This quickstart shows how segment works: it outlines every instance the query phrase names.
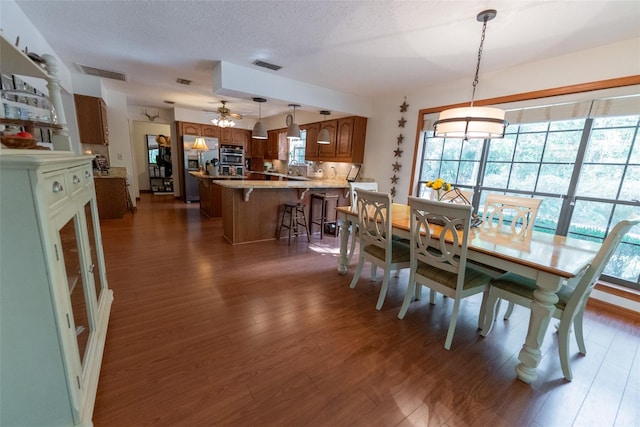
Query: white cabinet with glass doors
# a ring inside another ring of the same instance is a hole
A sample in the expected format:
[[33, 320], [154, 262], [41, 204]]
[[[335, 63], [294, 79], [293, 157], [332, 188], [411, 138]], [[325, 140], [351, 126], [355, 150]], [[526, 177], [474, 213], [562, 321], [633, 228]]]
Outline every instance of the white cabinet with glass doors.
[[78, 156], [68, 152], [37, 152], [27, 153], [23, 150], [1, 150], [0, 155], [0, 227], [2, 233], [0, 248], [0, 387], [3, 396], [0, 405], [0, 425], [47, 425], [56, 426], [91, 425], [92, 415], [113, 295], [107, 284], [92, 169], [91, 156]]

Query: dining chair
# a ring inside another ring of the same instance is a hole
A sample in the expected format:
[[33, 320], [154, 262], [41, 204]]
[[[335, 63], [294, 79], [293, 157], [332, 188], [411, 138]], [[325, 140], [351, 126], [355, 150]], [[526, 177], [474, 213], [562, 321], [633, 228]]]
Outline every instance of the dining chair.
[[[586, 356], [586, 350], [583, 334], [583, 316], [587, 300], [597, 280], [622, 239], [630, 228], [640, 223], [640, 217], [627, 220], [623, 220], [616, 224], [604, 241], [593, 261], [585, 268], [582, 274], [566, 282], [557, 293], [558, 297], [554, 310], [553, 317], [560, 320], [558, 331], [558, 348], [561, 365], [564, 377], [568, 380], [573, 379], [569, 358], [569, 337], [572, 325], [575, 331], [576, 339], [580, 353]], [[486, 337], [492, 329], [497, 312], [497, 303], [500, 298], [528, 308], [534, 299], [534, 293], [537, 289], [535, 280], [523, 277], [513, 273], [509, 272], [492, 280], [487, 301], [487, 312], [481, 334]]]
[[495, 194], [488, 194], [486, 198], [483, 213], [483, 225], [491, 230], [504, 230], [503, 226], [509, 224], [512, 235], [524, 238], [532, 232], [539, 207], [543, 199]]
[[[372, 191], [377, 192], [378, 190], [378, 182], [350, 182], [349, 185], [350, 193], [351, 209], [353, 212], [357, 212], [357, 199], [358, 201], [357, 191], [360, 190]], [[350, 262], [353, 256], [355, 249], [357, 239], [357, 226], [352, 226], [350, 230], [351, 237], [351, 243], [348, 250], [347, 255], [348, 262]], [[375, 281], [375, 273], [376, 272], [372, 271], [372, 275]], [[372, 266], [372, 270], [374, 270], [375, 266]]]
[[[360, 247], [358, 263], [350, 288], [355, 288], [360, 277], [365, 260], [372, 264], [372, 273], [379, 267], [385, 270], [376, 309], [380, 311], [386, 297], [391, 271], [410, 267], [410, 252], [408, 244], [393, 239], [392, 230], [391, 194], [362, 190], [358, 190], [358, 229]], [[373, 281], [376, 275], [372, 274]]]
[[[422, 285], [430, 288], [431, 304], [435, 304], [434, 291], [454, 300], [454, 304], [444, 348], [450, 349], [456, 325], [461, 300], [479, 293], [484, 293], [479, 316], [478, 327], [483, 325], [486, 294], [491, 276], [468, 265], [467, 261], [468, 243], [473, 206], [423, 199], [409, 196], [411, 237], [410, 242], [411, 261], [409, 282], [398, 318], [403, 319], [414, 297], [420, 300]], [[432, 235], [430, 223], [440, 231]]]
[[[483, 226], [492, 232], [501, 233], [508, 233], [514, 238], [525, 240], [531, 236], [538, 210], [543, 199], [497, 194], [488, 194], [486, 198], [483, 213]], [[504, 316], [505, 320], [509, 319], [514, 309], [514, 304], [510, 301]], [[484, 271], [495, 276], [506, 272], [501, 271], [490, 271]], [[509, 226], [505, 226], [508, 222]]]

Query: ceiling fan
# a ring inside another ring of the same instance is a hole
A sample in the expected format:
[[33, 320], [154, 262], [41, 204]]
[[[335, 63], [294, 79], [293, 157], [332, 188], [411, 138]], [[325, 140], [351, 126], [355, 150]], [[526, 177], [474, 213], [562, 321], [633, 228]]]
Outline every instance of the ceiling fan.
[[244, 117], [241, 114], [233, 113], [226, 107], [226, 101], [222, 100], [222, 106], [217, 109], [218, 117], [213, 119], [212, 118], [212, 123], [217, 126], [222, 127], [231, 127], [235, 126], [235, 122], [230, 118], [240, 120]]

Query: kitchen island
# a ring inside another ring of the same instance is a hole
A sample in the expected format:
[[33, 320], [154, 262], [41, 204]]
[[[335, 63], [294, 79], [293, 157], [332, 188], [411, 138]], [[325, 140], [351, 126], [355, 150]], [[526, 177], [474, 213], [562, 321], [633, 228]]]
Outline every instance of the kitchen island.
[[238, 244], [275, 239], [277, 229], [280, 223], [283, 204], [287, 202], [300, 202], [306, 205], [305, 213], [308, 225], [311, 221], [309, 212], [311, 194], [315, 192], [338, 195], [338, 205], [348, 205], [349, 187], [347, 180], [270, 181], [262, 180], [221, 181], [212, 181], [213, 186], [220, 187], [221, 191], [221, 203], [224, 237], [230, 244]]
[[200, 207], [201, 213], [211, 218], [218, 218], [222, 216], [221, 201], [221, 187], [212, 184], [212, 182], [219, 180], [243, 180], [245, 176], [237, 175], [210, 175], [199, 172], [191, 171], [188, 173], [197, 179], [199, 187]]

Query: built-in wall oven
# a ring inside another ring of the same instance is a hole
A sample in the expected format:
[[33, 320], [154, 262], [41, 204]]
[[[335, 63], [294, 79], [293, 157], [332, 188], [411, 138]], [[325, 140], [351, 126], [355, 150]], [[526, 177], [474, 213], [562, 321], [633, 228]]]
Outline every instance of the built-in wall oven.
[[226, 145], [220, 145], [220, 170], [222, 175], [243, 175], [244, 169], [244, 155], [242, 146]]

